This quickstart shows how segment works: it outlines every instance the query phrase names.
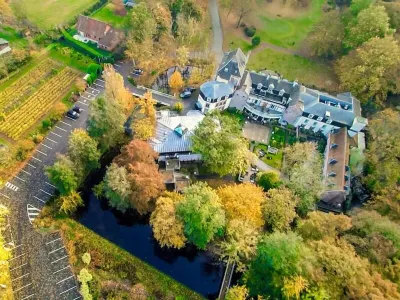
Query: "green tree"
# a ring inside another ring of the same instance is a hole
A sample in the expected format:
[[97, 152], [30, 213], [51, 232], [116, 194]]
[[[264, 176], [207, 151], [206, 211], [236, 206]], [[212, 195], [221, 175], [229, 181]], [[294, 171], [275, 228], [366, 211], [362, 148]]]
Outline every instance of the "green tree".
[[277, 188], [282, 185], [282, 181], [280, 179], [279, 173], [278, 173], [274, 171], [268, 171], [264, 172], [260, 172], [258, 173], [256, 179], [257, 177], [256, 183], [264, 189], [264, 191], [267, 191], [271, 189]]
[[297, 215], [295, 209], [296, 206], [299, 201], [298, 197], [289, 189], [283, 187], [278, 189], [272, 189], [267, 192], [266, 200], [264, 206], [264, 215], [267, 227], [272, 231], [286, 231], [290, 230], [290, 226], [293, 221]]
[[176, 209], [178, 217], [181, 219], [184, 225], [184, 232], [186, 237], [200, 249], [205, 249], [208, 243], [216, 236], [222, 236], [225, 224], [225, 215], [219, 198], [215, 191], [206, 184], [199, 182], [185, 189], [184, 194], [184, 199], [178, 204]]
[[78, 184], [79, 180], [75, 173], [75, 167], [72, 161], [66, 156], [59, 155], [56, 161], [53, 166], [46, 167], [46, 173], [48, 177], [50, 182], [56, 187], [62, 196], [67, 196], [69, 195], [78, 188]]
[[84, 173], [88, 174], [92, 170], [97, 168], [100, 166], [99, 161], [101, 154], [97, 148], [98, 144], [95, 140], [88, 135], [87, 131], [80, 129], [75, 129], [70, 136], [68, 142], [68, 155], [75, 165], [77, 169], [81, 169]]
[[319, 22], [315, 24], [313, 30], [309, 33], [308, 40], [310, 47], [312, 51], [312, 55], [323, 57], [334, 57], [340, 54], [342, 50], [342, 42], [344, 38], [345, 34], [345, 27], [341, 19], [340, 11], [336, 10], [332, 10], [324, 15]]
[[256, 256], [254, 260], [250, 263], [249, 270], [245, 273], [244, 278], [247, 287], [248, 287], [250, 296], [254, 296], [258, 295], [281, 299], [282, 298], [282, 289], [284, 286], [284, 278], [289, 278], [298, 275], [304, 275], [312, 262], [312, 258], [309, 254], [309, 250], [298, 235], [292, 232], [286, 233], [275, 232], [269, 235], [264, 235], [258, 243]]
[[141, 43], [147, 38], [152, 38], [156, 33], [157, 28], [157, 24], [151, 11], [148, 6], [146, 2], [140, 2], [132, 9], [130, 21], [130, 31], [131, 35], [137, 43]]
[[310, 210], [315, 209], [315, 204], [323, 190], [322, 175], [322, 159], [314, 143], [297, 143], [288, 147], [284, 150], [285, 158], [283, 169], [284, 174], [286, 174], [288, 179], [287, 186], [299, 196], [300, 200], [297, 209], [299, 214], [304, 215]]
[[68, 215], [70, 215], [76, 212], [79, 207], [84, 206], [84, 203], [78, 192], [72, 191], [70, 192], [72, 193], [60, 197], [59, 200], [61, 204], [60, 207], [60, 211]]
[[214, 113], [206, 116], [196, 129], [191, 137], [193, 151], [202, 155], [202, 158], [211, 172], [215, 172], [222, 176], [229, 174], [238, 174], [247, 170], [251, 162], [256, 158], [248, 149], [248, 144], [246, 140], [242, 138], [239, 124], [232, 118], [228, 116], [223, 116], [217, 112]]
[[363, 10], [369, 7], [375, 1], [371, 0], [352, 0], [349, 8], [351, 12], [354, 16], [356, 16]]
[[382, 102], [386, 99], [388, 92], [397, 93], [400, 88], [398, 73], [400, 62], [400, 47], [393, 37], [388, 36], [384, 38], [372, 38], [357, 49], [353, 51], [339, 60], [336, 67], [336, 71], [339, 77], [342, 87], [351, 91], [364, 102], [373, 97], [378, 102]]
[[372, 5], [367, 8], [361, 11], [358, 15], [356, 19], [354, 24], [349, 28], [348, 35], [345, 42], [354, 48], [359, 46], [371, 39], [371, 38], [378, 37], [382, 38], [389, 34], [393, 34], [393, 30], [390, 29], [389, 22], [389, 17], [386, 12], [385, 8], [382, 6]]
[[113, 163], [107, 168], [102, 187], [104, 196], [109, 200], [109, 204], [113, 207], [120, 211], [125, 212], [131, 205], [129, 197], [131, 193], [131, 187], [130, 183], [128, 179], [128, 173], [125, 167], [119, 167], [117, 164]]

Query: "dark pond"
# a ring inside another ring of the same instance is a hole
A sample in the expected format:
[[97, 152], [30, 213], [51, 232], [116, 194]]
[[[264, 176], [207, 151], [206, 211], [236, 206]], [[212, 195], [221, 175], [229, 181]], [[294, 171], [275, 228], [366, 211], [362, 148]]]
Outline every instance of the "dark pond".
[[158, 243], [154, 240], [151, 228], [148, 224], [148, 217], [141, 217], [133, 212], [122, 214], [114, 210], [110, 209], [104, 201], [100, 201], [89, 191], [85, 191], [83, 195], [86, 202], [86, 207], [81, 213], [78, 220], [84, 225], [91, 229], [103, 237], [116, 244], [130, 253], [153, 266], [186, 286], [210, 299], [216, 299], [218, 294], [223, 275], [224, 269], [220, 262], [214, 258], [209, 252], [199, 251], [194, 246], [189, 246], [184, 249], [178, 250], [173, 250], [159, 247]]

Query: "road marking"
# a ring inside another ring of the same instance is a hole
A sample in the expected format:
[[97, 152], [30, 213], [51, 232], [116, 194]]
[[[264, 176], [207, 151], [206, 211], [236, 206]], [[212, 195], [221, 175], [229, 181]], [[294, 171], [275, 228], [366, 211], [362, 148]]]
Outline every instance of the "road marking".
[[91, 101], [95, 100], [92, 98], [92, 99], [84, 97], [85, 96], [80, 96], [83, 98], [87, 100]]
[[27, 204], [27, 210], [28, 218], [31, 224], [32, 224], [32, 220], [33, 222], [38, 214], [39, 214], [40, 210], [33, 206], [34, 205]]
[[8, 260], [11, 261], [15, 259], [24, 255], [26, 254], [24, 253], [22, 254], [21, 254], [15, 257], [13, 257], [10, 259]]
[[75, 298], [72, 300], [76, 300], [81, 298], [81, 296], [79, 296]]
[[35, 196], [33, 196], [34, 198], [44, 203], [45, 203], [47, 202]]
[[94, 88], [90, 87], [88, 88], [96, 91], [99, 93], [100, 93], [100, 91]]
[[67, 266], [54, 272], [53, 271], [53, 275], [63, 270], [70, 268], [70, 266]]
[[57, 144], [58, 142], [55, 141], [47, 137], [47, 139], [51, 141], [52, 142]]
[[10, 251], [20, 247], [24, 244], [21, 244], [19, 245], [9, 249]]
[[89, 106], [89, 105], [80, 101], [76, 101], [79, 103], [84, 105]]
[[33, 165], [32, 165], [29, 163], [27, 163], [30, 167], [35, 168], [37, 167]]
[[42, 160], [38, 159], [37, 158], [32, 156], [32, 158], [40, 162], [42, 162]]
[[57, 187], [47, 182], [44, 182], [47, 184], [53, 187], [53, 188], [57, 188]]
[[60, 120], [59, 122], [67, 125], [71, 127], [72, 125], [63, 121]]
[[46, 194], [50, 196], [53, 196], [53, 194], [47, 192], [42, 189], [39, 190]]
[[5, 186], [10, 189], [16, 192], [16, 191], [20, 190], [18, 189], [20, 188], [15, 185], [9, 182], [6, 182]]
[[39, 150], [35, 150], [38, 152], [46, 156], [47, 156], [47, 154]]
[[22, 267], [28, 264], [26, 263], [17, 267], [15, 267], [11, 269], [10, 268], [10, 272], [17, 269]]
[[48, 245], [53, 242], [60, 240], [61, 240], [61, 237], [58, 238], [46, 243], [46, 245]]
[[43, 143], [41, 145], [51, 150], [54, 149], [48, 146]]
[[59, 248], [51, 251], [47, 254], [49, 255], [60, 250], [64, 248], [64, 246], [63, 246]]
[[11, 198], [6, 195], [2, 193], [0, 193], [0, 195], [8, 199], [9, 199]]
[[50, 263], [52, 263], [52, 264], [57, 262], [63, 259], [68, 257], [68, 255], [65, 256], [60, 258]]
[[30, 295], [25, 297], [20, 300], [24, 300], [30, 298], [36, 294], [32, 294]]
[[114, 62], [114, 66], [121, 67], [122, 67], [122, 66], [115, 63]]
[[105, 81], [100, 79], [95, 80], [97, 81], [97, 80], [105, 83]]
[[32, 174], [22, 169], [21, 171], [31, 176]]
[[62, 136], [51, 131], [50, 133], [55, 135], [59, 137], [63, 137]]
[[24, 289], [24, 288], [29, 286], [33, 284], [34, 283], [30, 283], [30, 284], [24, 286], [18, 289], [14, 290], [14, 292], [20, 291], [20, 290]]
[[57, 284], [61, 283], [69, 279], [73, 278], [74, 277], [72, 275], [64, 279], [57, 282], [55, 283]]
[[27, 182], [25, 180], [17, 176], [14, 177], [24, 182]]
[[67, 116], [65, 117], [73, 121], [77, 121], [76, 120]]
[[14, 281], [20, 279], [29, 275], [31, 273], [27, 273], [21, 276], [11, 280], [12, 283]]
[[60, 293], [59, 295], [61, 295], [77, 287], [75, 286], [73, 287], [68, 289]]
[[104, 88], [104, 86], [94, 83], [93, 84], [102, 88]]
[[55, 126], [56, 128], [61, 130], [65, 132], [66, 132], [68, 131], [58, 126]]

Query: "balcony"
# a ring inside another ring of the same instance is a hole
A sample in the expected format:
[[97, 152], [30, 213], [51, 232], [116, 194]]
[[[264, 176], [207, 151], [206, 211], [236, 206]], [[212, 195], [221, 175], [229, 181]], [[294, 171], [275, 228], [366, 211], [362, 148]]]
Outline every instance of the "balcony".
[[246, 103], [244, 107], [247, 111], [254, 115], [258, 117], [269, 119], [276, 119], [281, 117], [283, 113], [274, 109], [256, 105], [251, 103]]

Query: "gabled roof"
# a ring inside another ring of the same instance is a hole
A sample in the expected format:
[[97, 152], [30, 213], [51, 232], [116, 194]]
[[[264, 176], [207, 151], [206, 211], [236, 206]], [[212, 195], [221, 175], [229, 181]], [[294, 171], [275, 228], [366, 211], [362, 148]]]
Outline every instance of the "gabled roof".
[[83, 15], [78, 15], [78, 21], [76, 27], [78, 31], [83, 32], [91, 37], [96, 37], [96, 39], [100, 44], [110, 48], [114, 48], [121, 40], [124, 36], [123, 32], [114, 28], [110, 25], [106, 23]]
[[8, 41], [2, 38], [0, 38], [0, 45], [6, 44], [10, 43]]
[[217, 99], [221, 97], [232, 95], [234, 91], [233, 87], [229, 84], [223, 82], [213, 81], [208, 81], [200, 86], [200, 91], [206, 98]]
[[239, 47], [238, 49], [225, 53], [217, 72], [217, 75], [221, 78], [228, 81], [230, 80], [231, 76], [242, 77], [244, 73], [246, 67], [247, 61], [247, 57]]

